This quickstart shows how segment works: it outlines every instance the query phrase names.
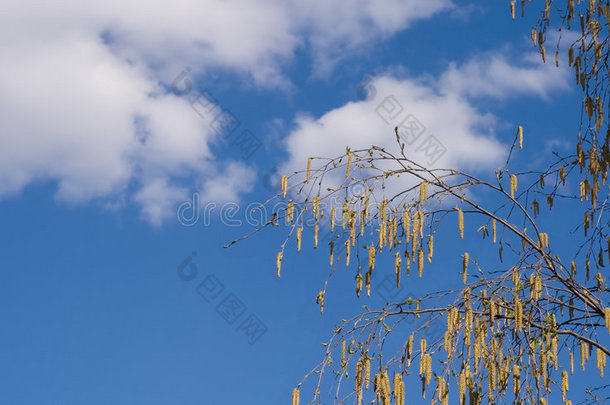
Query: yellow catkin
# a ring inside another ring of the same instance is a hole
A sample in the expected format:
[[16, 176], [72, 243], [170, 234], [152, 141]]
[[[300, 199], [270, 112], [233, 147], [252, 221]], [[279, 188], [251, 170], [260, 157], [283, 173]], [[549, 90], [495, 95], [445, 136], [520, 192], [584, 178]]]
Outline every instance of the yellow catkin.
[[425, 355], [426, 359], [426, 366], [425, 370], [426, 374], [426, 385], [429, 385], [432, 377], [432, 361], [430, 353]]
[[395, 261], [395, 268], [396, 282], [396, 286], [399, 287], [400, 287], [401, 266], [401, 258], [398, 256], [396, 256]]
[[375, 260], [376, 250], [374, 246], [370, 246], [368, 249], [368, 267], [369, 271], [372, 271], [374, 268], [375, 264]]
[[381, 401], [381, 391], [380, 378], [380, 374], [376, 374], [374, 377], [373, 383], [373, 387], [376, 395], [376, 398], [378, 405]]
[[381, 252], [385, 243], [386, 238], [385, 233], [386, 228], [385, 221], [382, 221], [379, 226], [378, 233], [379, 237], [378, 242], [380, 249]]
[[557, 336], [553, 336], [552, 340], [551, 341], [551, 345], [553, 360], [553, 365], [555, 370], [558, 370], [558, 341]]
[[443, 345], [444, 349], [448, 355], [448, 358], [451, 351], [451, 335], [449, 331], [450, 330], [447, 330], [444, 335], [444, 343]]
[[419, 277], [421, 277], [423, 272], [424, 262], [424, 253], [422, 247], [418, 248], [418, 269]]
[[297, 251], [300, 252], [301, 248], [302, 235], [303, 227], [298, 227], [296, 233], [297, 247]]
[[333, 205], [331, 208], [330, 219], [331, 233], [334, 232], [335, 220], [335, 216], [336, 208], [333, 203]]
[[539, 356], [540, 370], [542, 374], [543, 386], [547, 386], [548, 381], [547, 368], [547, 357], [546, 350], [542, 349], [541, 349], [539, 353]]
[[519, 393], [520, 389], [520, 370], [519, 366], [517, 364], [513, 365], [513, 392], [516, 396]]
[[369, 390], [370, 378], [370, 359], [367, 357], [365, 361], [365, 375], [364, 379], [365, 383], [365, 389]]
[[341, 350], [341, 367], [345, 369], [347, 364], [346, 359], [346, 341], [344, 340], [342, 341]]
[[604, 315], [605, 325], [608, 329], [610, 335], [610, 308], [607, 308], [607, 306], [604, 310]]
[[514, 324], [515, 330], [520, 331], [521, 331], [523, 326], [522, 321], [522, 317], [523, 313], [522, 304], [520, 299], [517, 295], [515, 298], [514, 307], [515, 305], [514, 312], [515, 312], [514, 317]]
[[542, 248], [547, 248], [549, 247], [548, 234], [546, 233], [540, 233], [539, 236], [539, 247]]
[[394, 377], [393, 383], [394, 387], [394, 393], [396, 400], [396, 404], [401, 403], [400, 399], [401, 393], [402, 374], [398, 373], [396, 373]]
[[391, 389], [389, 379], [387, 372], [383, 372], [383, 381], [384, 401], [384, 405], [390, 405], [391, 401]]
[[417, 211], [416, 214], [418, 215], [419, 219], [419, 233], [421, 238], [423, 238], [424, 219], [424, 215], [423, 211]]
[[419, 226], [420, 228], [419, 219], [420, 219], [419, 216], [417, 212], [415, 212], [415, 214], [413, 216], [413, 225], [412, 223], [413, 238], [417, 238], [417, 234], [419, 233]]
[[465, 252], [463, 258], [463, 267], [462, 271], [463, 279], [463, 283], [466, 284], [467, 280], [467, 269], [469, 261], [469, 253]]
[[574, 359], [573, 352], [570, 351], [569, 353], [570, 363], [570, 374], [573, 375], [574, 373]]
[[278, 279], [280, 277], [281, 263], [283, 255], [283, 253], [282, 252], [278, 252], [276, 260], [277, 274]]
[[349, 177], [351, 168], [352, 158], [352, 154], [350, 153], [348, 153], [348, 159], [345, 178], [347, 180]]
[[356, 212], [350, 210], [349, 216], [348, 223], [350, 230], [350, 238], [352, 246], [355, 246], [356, 232]]
[[463, 405], [465, 401], [466, 385], [466, 377], [465, 370], [463, 370], [459, 375], [458, 391], [459, 395], [459, 405]]
[[519, 144], [520, 149], [523, 149], [523, 130], [522, 126], [518, 126], [518, 130]]
[[350, 249], [351, 245], [349, 240], [348, 239], [345, 243], [346, 255], [346, 267], [349, 267], [350, 259]]
[[363, 236], [364, 234], [366, 220], [364, 211], [361, 211], [360, 214], [360, 236]]
[[589, 354], [587, 345], [585, 342], [581, 342], [580, 347], [580, 353], [581, 367], [583, 372], [585, 369], [585, 364], [587, 361], [589, 356], [587, 355]]
[[356, 365], [355, 385], [356, 397], [356, 403], [357, 405], [361, 405], [362, 403], [362, 372], [363, 364], [362, 359], [363, 358], [359, 359]]
[[286, 196], [288, 187], [287, 182], [287, 176], [282, 176], [281, 179], [281, 190], [283, 194], [283, 198], [287, 197]]
[[323, 314], [324, 304], [325, 291], [320, 291], [317, 296], [316, 299], [316, 304], [317, 302], [320, 306], [320, 313]]
[[566, 397], [565, 395], [568, 390], [569, 390], [568, 379], [568, 374], [566, 370], [562, 371], [561, 385], [562, 401], [564, 402], [566, 401]]
[[439, 377], [438, 380], [438, 400], [444, 405], [447, 403], [447, 397], [448, 399], [446, 388], [446, 382], [443, 377]]
[[510, 3], [510, 10], [511, 16], [514, 21], [515, 18], [515, 6], [516, 0], [512, 0]]
[[433, 235], [430, 235], [428, 241], [428, 253], [427, 258], [429, 263], [433, 262], [432, 261], [433, 253], [433, 243], [434, 243], [433, 239]]
[[317, 248], [318, 244], [318, 240], [319, 226], [317, 225], [315, 225], [314, 230], [314, 248]]
[[425, 182], [420, 183], [420, 188], [419, 186], [420, 192], [420, 204], [422, 207], [427, 198], [427, 182], [423, 181]]
[[313, 197], [312, 203], [313, 213], [314, 211], [316, 221], [319, 221], [320, 214], [319, 197], [318, 195], [317, 195]]
[[403, 210], [403, 221], [402, 223], [404, 232], [406, 236], [406, 243], [408, 244], [410, 240], [411, 231], [410, 230], [410, 217], [409, 213], [406, 209], [404, 212]]
[[463, 211], [460, 209], [458, 209], [458, 225], [460, 234], [460, 238], [463, 239], [464, 235], [464, 220]]
[[401, 380], [399, 384], [399, 397], [397, 398], [396, 405], [405, 405], [405, 386], [404, 381]]
[[493, 243], [496, 243], [496, 220], [494, 219], [492, 219], [492, 229]]
[[412, 355], [413, 343], [414, 339], [413, 335], [410, 335], [407, 341], [407, 368], [410, 367], [411, 363]]
[[294, 388], [292, 394], [292, 405], [299, 405], [299, 403], [300, 397], [299, 399], [300, 394], [299, 390], [296, 388]]
[[537, 46], [538, 34], [536, 30], [532, 30], [531, 32], [531, 36], [534, 46]]
[[510, 192], [511, 198], [513, 198], [514, 199], [516, 191], [517, 191], [517, 179], [516, 175], [510, 175]]
[[307, 163], [306, 178], [305, 183], [308, 183], [310, 179], [310, 175], [311, 165], [312, 157], [308, 158]]
[[287, 206], [286, 211], [286, 224], [290, 224], [294, 219], [294, 202], [291, 200], [290, 200]]
[[606, 356], [604, 352], [600, 349], [598, 348], [596, 351], [596, 358], [597, 368], [599, 369], [600, 373], [600, 377], [603, 378], [604, 376], [604, 368], [606, 364]]

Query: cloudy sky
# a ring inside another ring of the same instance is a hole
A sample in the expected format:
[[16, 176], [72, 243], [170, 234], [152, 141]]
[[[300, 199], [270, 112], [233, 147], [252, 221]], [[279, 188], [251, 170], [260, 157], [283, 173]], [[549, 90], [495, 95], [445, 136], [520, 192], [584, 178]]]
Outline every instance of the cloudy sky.
[[[273, 266], [280, 235], [268, 234], [227, 251], [221, 245], [248, 231], [246, 206], [277, 191], [277, 175], [303, 168], [309, 156], [336, 156], [348, 147], [394, 146], [393, 128], [415, 122], [422, 131], [413, 137], [407, 155], [431, 167], [456, 167], [475, 173], [488, 173], [503, 165], [517, 125], [527, 128], [531, 156], [522, 158], [528, 165], [540, 151], [568, 150], [577, 119], [557, 112], [578, 101], [570, 71], [542, 62], [527, 37], [535, 18], [511, 21], [506, 4], [442, 0], [311, 0], [197, 0], [105, 2], [37, 2], [26, 0], [3, 4], [0, 16], [0, 207], [0, 299], [5, 327], [0, 336], [0, 400], [13, 404], [151, 404], [285, 404], [292, 388], [320, 357], [319, 344], [351, 304], [339, 303], [321, 318], [313, 301], [328, 271], [309, 268], [327, 260], [325, 255], [312, 255], [308, 264], [293, 260], [285, 278], [276, 281]], [[246, 309], [240, 319], [230, 322], [221, 315], [220, 299], [236, 295]], [[240, 326], [246, 319], [258, 319], [266, 330], [253, 345]], [[202, 283], [212, 277], [224, 287], [216, 301], [204, 297]], [[184, 267], [198, 269], [192, 281], [178, 277]], [[337, 297], [354, 295], [337, 287]]]

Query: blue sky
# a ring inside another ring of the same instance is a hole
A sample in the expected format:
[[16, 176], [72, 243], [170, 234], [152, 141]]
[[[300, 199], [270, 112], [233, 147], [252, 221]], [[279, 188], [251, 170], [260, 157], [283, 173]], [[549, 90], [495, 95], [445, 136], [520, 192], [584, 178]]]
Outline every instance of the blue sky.
[[[0, 18], [4, 53], [0, 67], [0, 283], [0, 402], [8, 404], [287, 404], [292, 389], [323, 356], [321, 344], [341, 318], [356, 313], [362, 305], [381, 306], [385, 300], [378, 294], [357, 300], [351, 273], [334, 276], [322, 317], [314, 300], [328, 273], [328, 254], [306, 247], [299, 257], [292, 251], [285, 256], [282, 279], [275, 277], [275, 256], [284, 234], [266, 231], [227, 250], [222, 245], [249, 232], [244, 207], [277, 191], [277, 174], [304, 168], [307, 157], [340, 155], [347, 146], [392, 145], [394, 123], [385, 122], [376, 109], [392, 95], [408, 115], [413, 113], [447, 150], [432, 166], [455, 166], [487, 177], [502, 165], [518, 124], [526, 129], [526, 148], [512, 163], [528, 169], [542, 168], [550, 151], [571, 152], [578, 125], [577, 109], [581, 100], [569, 70], [541, 63], [528, 37], [535, 16], [511, 21], [507, 3], [393, 0], [384, 2], [344, 0], [334, 2], [175, 0], [172, 4], [134, 1], [127, 3], [5, 4]], [[241, 123], [226, 141], [192, 103], [205, 93], [214, 97], [217, 109], [228, 110]], [[412, 289], [432, 287], [444, 269], [454, 267], [455, 253], [437, 257], [428, 280], [407, 285]], [[226, 297], [238, 297], [243, 311], [238, 319], [226, 321], [216, 309]], [[196, 195], [201, 205], [191, 227], [180, 223], [176, 211]], [[253, 314], [266, 330], [251, 342], [242, 324]], [[180, 279], [177, 268], [190, 256], [197, 273], [192, 281]], [[260, 147], [245, 154], [236, 140], [246, 129]], [[233, 219], [242, 221], [241, 226], [227, 226], [219, 207], [233, 203]], [[201, 286], [206, 280], [224, 288], [207, 303]], [[171, 84], [188, 68], [189, 91]], [[479, 239], [465, 240], [466, 248]], [[418, 393], [409, 403], [421, 401]]]

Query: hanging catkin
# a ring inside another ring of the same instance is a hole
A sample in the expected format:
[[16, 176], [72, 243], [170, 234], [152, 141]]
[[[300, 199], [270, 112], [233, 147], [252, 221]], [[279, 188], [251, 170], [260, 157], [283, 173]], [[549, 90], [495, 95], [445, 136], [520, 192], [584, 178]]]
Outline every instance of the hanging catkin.
[[395, 268], [396, 284], [397, 288], [400, 287], [400, 283], [401, 267], [401, 260], [400, 256], [397, 255], [395, 259]]
[[463, 283], [466, 284], [467, 280], [467, 269], [469, 261], [469, 254], [470, 253], [466, 252], [463, 257], [463, 267], [462, 271], [463, 277]]
[[299, 405], [299, 403], [300, 397], [299, 399], [300, 394], [298, 389], [296, 388], [294, 388], [292, 394], [292, 405]]
[[287, 197], [286, 196], [288, 187], [287, 182], [287, 176], [282, 176], [281, 179], [281, 190], [283, 194], [283, 198]]
[[512, 174], [514, 175], [510, 175], [510, 194], [512, 199], [514, 199], [516, 191], [517, 191], [517, 179], [516, 175]]
[[297, 247], [297, 251], [300, 252], [301, 248], [302, 235], [303, 227], [298, 227], [296, 233]]
[[347, 180], [349, 177], [351, 168], [352, 158], [352, 154], [348, 152], [348, 159], [346, 172], [345, 179]]
[[311, 165], [312, 158], [310, 156], [307, 161], [307, 163], [306, 178], [305, 183], [308, 183], [310, 179], [310, 175]]
[[369, 272], [373, 270], [375, 265], [375, 260], [376, 250], [374, 246], [370, 246], [368, 249], [368, 266]]
[[460, 236], [461, 239], [463, 239], [464, 235], [464, 220], [463, 211], [460, 209], [458, 209], [458, 224]]
[[282, 252], [278, 252], [276, 260], [277, 274], [278, 279], [280, 277], [281, 263], [283, 254]]
[[345, 243], [346, 255], [346, 267], [349, 267], [350, 259], [350, 249], [351, 245], [349, 240], [348, 239]]
[[[410, 240], [411, 233], [410, 228], [410, 216], [409, 212], [405, 209], [403, 212], [403, 216], [402, 221], [403, 230], [406, 236], [406, 243], [408, 244]], [[610, 245], [610, 238], [609, 240], [609, 247]]]
[[523, 130], [522, 126], [518, 126], [518, 130], [519, 144], [520, 149], [523, 149]]
[[427, 183], [426, 181], [422, 181], [424, 182], [420, 183], [420, 204], [422, 207], [427, 198]]

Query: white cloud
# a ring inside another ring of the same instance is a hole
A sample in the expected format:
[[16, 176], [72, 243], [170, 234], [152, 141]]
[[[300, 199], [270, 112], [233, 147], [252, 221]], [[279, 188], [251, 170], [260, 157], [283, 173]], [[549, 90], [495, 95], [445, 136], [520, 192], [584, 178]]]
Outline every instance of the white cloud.
[[[399, 126], [406, 142], [405, 153], [407, 157], [429, 168], [454, 168], [476, 173], [502, 166], [507, 152], [507, 147], [494, 136], [499, 121], [495, 116], [476, 107], [472, 102], [472, 98], [481, 96], [501, 98], [524, 94], [545, 97], [552, 92], [568, 88], [566, 70], [551, 72], [549, 67], [540, 63], [531, 65], [525, 68], [509, 64], [500, 57], [490, 56], [492, 62], [490, 71], [483, 69], [485, 61], [468, 61], [461, 69], [452, 64], [438, 80], [428, 78], [424, 81], [412, 78], [398, 78], [388, 75], [375, 78], [369, 85], [375, 90], [369, 93], [372, 99], [349, 103], [329, 111], [318, 118], [302, 115], [296, 119], [294, 128], [284, 143], [290, 157], [280, 171], [287, 174], [302, 170], [309, 156], [338, 157], [345, 153], [346, 145], [353, 149], [367, 149], [373, 144], [398, 154], [399, 150], [393, 128]], [[322, 189], [336, 187], [344, 180], [342, 171], [334, 175], [326, 176]], [[388, 193], [406, 189], [405, 178], [400, 178], [400, 185], [393, 183], [386, 184]], [[421, 130], [411, 132], [406, 128], [416, 121], [409, 117], [415, 117]], [[505, 80], [505, 74], [513, 75], [511, 80]]]
[[178, 187], [172, 186], [167, 178], [162, 177], [149, 180], [138, 190], [134, 196], [134, 200], [142, 206], [142, 217], [153, 225], [158, 226], [171, 217], [177, 204], [188, 199], [187, 189]]
[[539, 53], [528, 53], [519, 59], [520, 65], [512, 64], [502, 55], [494, 54], [484, 55], [471, 60], [460, 66], [452, 63], [447, 71], [442, 76], [440, 80], [440, 87], [443, 91], [457, 93], [471, 97], [485, 97], [504, 98], [526, 94], [533, 94], [547, 99], [549, 91], [564, 90], [568, 88], [568, 84], [565, 78], [565, 69], [560, 69], [552, 63], [541, 63]]
[[202, 196], [204, 201], [216, 201], [221, 203], [226, 202], [234, 202], [238, 200], [240, 192], [248, 192], [252, 190], [256, 177], [256, 173], [250, 168], [242, 164], [231, 162], [216, 175], [205, 180], [202, 187]]
[[446, 0], [438, 0], [416, 1], [394, 0], [379, 1], [371, 0], [358, 0], [324, 1], [293, 1], [294, 14], [303, 19], [303, 30], [311, 33], [306, 37], [315, 54], [317, 73], [324, 75], [333, 67], [334, 63], [348, 52], [353, 52], [356, 48], [372, 43], [371, 39], [383, 39], [407, 28], [415, 21], [428, 18], [437, 13], [449, 9], [452, 1]]
[[[143, 207], [143, 215], [154, 223], [160, 223], [175, 202], [184, 196], [184, 188], [176, 185], [192, 178], [210, 188], [203, 193], [211, 198], [236, 198], [251, 186], [250, 170], [234, 164], [221, 171], [208, 147], [214, 133], [184, 100], [164, 92], [159, 82], [167, 84], [188, 64], [203, 72], [215, 68], [226, 69], [251, 78], [260, 85], [286, 85], [281, 68], [291, 60], [296, 49], [307, 43], [318, 60], [335, 59], [343, 48], [351, 48], [392, 35], [417, 19], [426, 18], [446, 7], [449, 0], [420, 1], [394, 0], [381, 4], [368, 0], [346, 0], [335, 2], [312, 2], [272, 0], [177, 0], [169, 2], [135, 0], [127, 1], [84, 2], [73, 0], [43, 3], [26, 0], [4, 4], [0, 20], [0, 86], [3, 90], [0, 94], [0, 197], [17, 193], [34, 181], [56, 180], [59, 185], [57, 197], [66, 202], [85, 202], [95, 198], [114, 198], [122, 200], [126, 194]], [[219, 191], [221, 185], [230, 187], [224, 192]]]

